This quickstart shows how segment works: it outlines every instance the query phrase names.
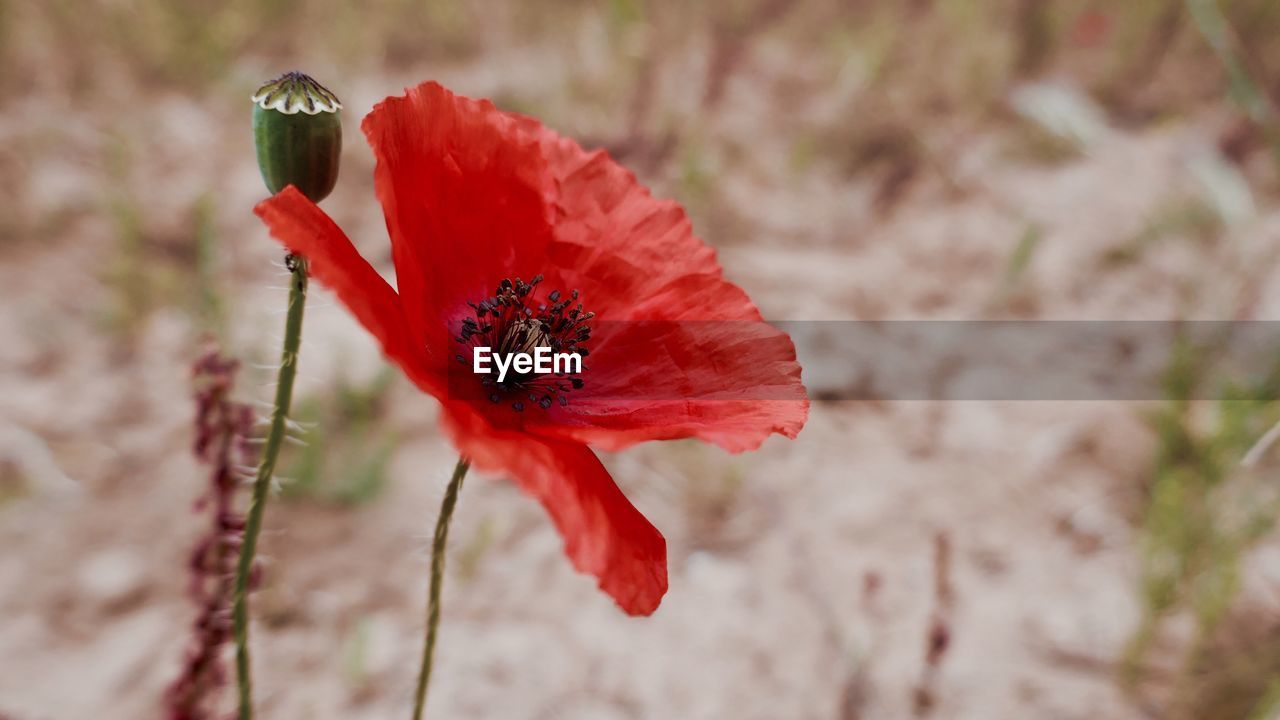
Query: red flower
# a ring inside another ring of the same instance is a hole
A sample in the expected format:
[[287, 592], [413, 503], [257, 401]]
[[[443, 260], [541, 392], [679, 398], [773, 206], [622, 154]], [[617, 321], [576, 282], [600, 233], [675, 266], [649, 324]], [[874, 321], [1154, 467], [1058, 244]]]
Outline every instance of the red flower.
[[[498, 111], [490, 102], [459, 97], [435, 83], [427, 83], [375, 106], [362, 125], [378, 161], [374, 180], [389, 229], [398, 290], [388, 286], [326, 214], [290, 186], [255, 209], [286, 248], [307, 258], [313, 276], [334, 291], [414, 383], [441, 401], [444, 427], [460, 450], [480, 469], [508, 474], [544, 504], [565, 539], [566, 552], [578, 570], [596, 575], [602, 588], [629, 614], [650, 614], [667, 589], [665, 538], [628, 502], [588, 444], [614, 451], [645, 441], [695, 437], [735, 452], [757, 448], [771, 432], [794, 437], [806, 420], [808, 405], [790, 337], [764, 323], [745, 292], [724, 279], [713, 250], [694, 236], [683, 210], [674, 202], [658, 200], [603, 152], [589, 152], [530, 118]], [[576, 375], [514, 375], [503, 383], [471, 371], [472, 349], [479, 345], [509, 349], [539, 345], [582, 352], [584, 368]]]

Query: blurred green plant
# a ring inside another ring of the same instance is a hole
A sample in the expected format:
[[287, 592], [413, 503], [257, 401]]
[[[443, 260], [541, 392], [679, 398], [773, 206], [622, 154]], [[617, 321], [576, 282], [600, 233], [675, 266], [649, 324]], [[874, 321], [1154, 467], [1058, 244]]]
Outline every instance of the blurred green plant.
[[494, 546], [498, 539], [498, 531], [497, 524], [491, 516], [485, 516], [481, 521], [471, 540], [462, 547], [458, 553], [457, 562], [457, 574], [464, 580], [469, 580], [475, 577], [483, 559]]
[[1028, 222], [1009, 256], [1004, 274], [1003, 285], [1006, 291], [1012, 291], [1023, 278], [1033, 259], [1043, 239], [1043, 230], [1040, 225], [1033, 222]]
[[[1280, 173], [1280, 116], [1259, 79], [1255, 78], [1251, 72], [1238, 36], [1233, 31], [1217, 0], [1186, 0], [1187, 7], [1196, 26], [1223, 66], [1227, 75], [1229, 95], [1245, 115], [1258, 127], [1271, 151], [1277, 173]], [[1269, 12], [1260, 18], [1264, 21], [1272, 16]]]
[[[1149, 419], [1159, 439], [1142, 531], [1141, 597], [1144, 615], [1128, 646], [1122, 664], [1123, 678], [1131, 689], [1144, 676], [1144, 666], [1167, 621], [1177, 615], [1191, 617], [1195, 631], [1186, 650], [1171, 707], [1189, 707], [1195, 704], [1194, 692], [1217, 667], [1205, 661], [1222, 622], [1232, 608], [1240, 586], [1242, 561], [1250, 548], [1275, 527], [1280, 510], [1280, 492], [1256, 472], [1242, 466], [1242, 460], [1263, 434], [1280, 420], [1280, 407], [1273, 401], [1280, 388], [1280, 356], [1267, 377], [1248, 385], [1217, 379], [1213, 365], [1216, 342], [1194, 343], [1184, 336], [1178, 342], [1163, 379], [1165, 402]], [[1215, 388], [1222, 388], [1215, 401], [1199, 400]], [[1255, 697], [1246, 706], [1251, 708], [1263, 698]]]
[[645, 21], [645, 13], [642, 0], [611, 0], [608, 4], [608, 21], [612, 34], [616, 37], [621, 37], [638, 25]]
[[12, 8], [9, 0], [0, 0], [0, 63], [4, 62], [6, 58], [5, 49], [10, 46], [9, 37], [11, 30], [11, 18]]
[[1264, 695], [1248, 718], [1248, 720], [1280, 720], [1280, 679], [1271, 680]]
[[105, 320], [112, 333], [127, 340], [133, 338], [150, 311], [152, 302], [151, 275], [147, 270], [141, 206], [128, 189], [129, 149], [125, 139], [118, 138], [108, 146], [107, 165], [112, 189], [107, 200], [108, 212], [112, 220], [115, 242], [114, 251], [106, 268], [106, 282], [113, 292], [114, 300], [107, 312]]
[[1018, 0], [1015, 11], [1015, 23], [1019, 37], [1014, 63], [1014, 70], [1017, 75], [1025, 77], [1033, 77], [1040, 74], [1051, 62], [1058, 48], [1060, 20], [1055, 12], [1057, 8], [1056, 4], [1040, 0]]
[[1207, 718], [1227, 720], [1276, 720], [1280, 695], [1280, 628], [1272, 618], [1273, 613], [1266, 608], [1253, 607], [1233, 610], [1204, 653], [1194, 675], [1185, 678], [1162, 710], [1161, 716], [1175, 720], [1199, 720]]
[[1025, 218], [1020, 218], [1023, 228], [1009, 253], [1004, 270], [983, 313], [1002, 315], [1035, 313], [1037, 293], [1027, 274], [1044, 239], [1044, 229], [1037, 223]]
[[700, 132], [696, 131], [688, 131], [684, 136], [678, 152], [677, 194], [692, 217], [704, 217], [714, 200], [716, 184], [715, 162], [710, 148]]
[[365, 505], [379, 497], [387, 485], [389, 476], [387, 470], [397, 443], [396, 433], [386, 432], [380, 421], [396, 373], [385, 367], [374, 379], [364, 385], [354, 384], [341, 375], [326, 392], [301, 399], [291, 415], [298, 428], [306, 428], [300, 445], [286, 448], [282, 455], [283, 474], [291, 480], [282, 484], [280, 496], [287, 500], [302, 500], [353, 507]]
[[813, 133], [805, 132], [794, 135], [788, 157], [788, 167], [793, 175], [802, 175], [808, 173], [820, 156], [820, 140]]
[[216, 208], [212, 194], [206, 194], [198, 200], [193, 210], [194, 222], [195, 279], [196, 291], [193, 298], [195, 305], [192, 311], [204, 328], [220, 337], [225, 331], [225, 303], [219, 288], [218, 275], [219, 240], [215, 224]]
[[210, 194], [202, 195], [191, 208], [191, 231], [175, 234], [166, 240], [147, 234], [142, 204], [131, 189], [130, 177], [131, 171], [130, 149], [126, 138], [118, 137], [108, 146], [107, 166], [110, 179], [105, 202], [113, 226], [114, 246], [102, 277], [114, 297], [103, 319], [108, 331], [129, 345], [155, 309], [166, 306], [182, 307], [203, 330], [220, 335], [224, 329], [225, 302], [217, 279], [217, 259], [221, 253], [216, 227], [216, 207]]
[[[1000, 98], [1014, 72], [1017, 60], [1014, 39], [1007, 33], [992, 38], [990, 28], [1007, 24], [1007, 8], [997, 8], [991, 3], [977, 3], [966, 0], [939, 0], [938, 5], [948, 32], [965, 40], [957, 44], [955, 49], [961, 51], [949, 71], [958, 73], [951, 87], [962, 93], [962, 97], [979, 99], [982, 105], [988, 106]], [[946, 74], [947, 68], [937, 68]]]
[[1116, 268], [1138, 262], [1148, 250], [1170, 239], [1183, 239], [1203, 243], [1213, 238], [1222, 228], [1222, 219], [1206, 201], [1193, 198], [1172, 200], [1155, 210], [1140, 229], [1127, 239], [1107, 249], [1100, 258], [1099, 263], [1102, 267]]
[[1106, 20], [1099, 27], [1108, 27], [1112, 36], [1105, 62], [1097, 82], [1097, 94], [1107, 106], [1124, 108], [1133, 102], [1133, 96], [1151, 83], [1175, 46], [1183, 28], [1185, 12], [1181, 0], [1130, 0], [1123, 4], [1108, 4], [1098, 17]]
[[[31, 20], [48, 26], [64, 51], [58, 58], [68, 64], [72, 94], [104, 87], [101, 59], [108, 56], [137, 80], [196, 93], [212, 83], [235, 78], [238, 58], [254, 54], [289, 63], [301, 55], [315, 56], [317, 47], [328, 49], [319, 62], [358, 70], [370, 66], [406, 67], [426, 60], [457, 59], [480, 51], [485, 17], [479, 9], [460, 0], [436, 0], [427, 4], [413, 0], [386, 0], [357, 4], [327, 0], [305, 3], [295, 0], [226, 0], [216, 3], [193, 3], [188, 0], [144, 0], [126, 3], [84, 3], [73, 0], [53, 0], [34, 4]], [[13, 75], [0, 69], [0, 80]]]
[[135, 3], [83, 3], [70, 0], [52, 0], [44, 6], [54, 26], [76, 51], [70, 54], [84, 85], [92, 85], [97, 74], [94, 70], [95, 57], [106, 53], [124, 59], [138, 76], [193, 89], [222, 76], [228, 69], [238, 47], [237, 40], [245, 35], [243, 23], [250, 26], [258, 13], [252, 11], [252, 3], [229, 3], [241, 8], [228, 7], [220, 11], [179, 0], [151, 0]]
[[369, 657], [373, 631], [373, 621], [368, 615], [360, 615], [342, 647], [342, 662], [343, 674], [348, 684], [358, 691], [366, 686], [369, 680]]

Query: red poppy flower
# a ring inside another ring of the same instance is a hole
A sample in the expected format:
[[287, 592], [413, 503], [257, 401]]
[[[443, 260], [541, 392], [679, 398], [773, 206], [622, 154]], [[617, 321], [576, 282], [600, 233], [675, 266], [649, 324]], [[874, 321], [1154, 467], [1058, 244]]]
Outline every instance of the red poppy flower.
[[[291, 186], [255, 208], [275, 238], [309, 261], [312, 275], [336, 294], [415, 384], [441, 401], [444, 426], [456, 445], [480, 469], [507, 474], [544, 504], [565, 540], [567, 554], [579, 571], [591, 573], [628, 614], [650, 614], [667, 589], [665, 539], [621, 493], [589, 445], [615, 451], [643, 441], [696, 437], [735, 452], [756, 448], [772, 432], [794, 438], [805, 422], [808, 406], [791, 338], [763, 322], [746, 293], [723, 278], [712, 249], [695, 236], [683, 211], [675, 202], [658, 200], [603, 151], [589, 152], [530, 118], [497, 110], [490, 102], [456, 96], [436, 83], [427, 83], [377, 105], [361, 125], [377, 157], [376, 187], [389, 230], [398, 289], [392, 290], [326, 214]], [[471, 372], [472, 352], [479, 344], [508, 350], [538, 345], [582, 352], [581, 373], [556, 375], [514, 375], [504, 382]]]

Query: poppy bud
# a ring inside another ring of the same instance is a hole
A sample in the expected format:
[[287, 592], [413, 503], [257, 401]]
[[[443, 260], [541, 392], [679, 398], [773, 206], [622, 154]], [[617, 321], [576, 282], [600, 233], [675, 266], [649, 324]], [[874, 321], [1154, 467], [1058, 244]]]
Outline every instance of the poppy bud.
[[312, 202], [319, 202], [332, 191], [338, 175], [341, 144], [340, 102], [336, 96], [309, 76], [298, 72], [290, 72], [260, 87], [251, 99], [254, 103], [253, 124], [258, 163], [267, 188], [273, 195], [292, 183]]

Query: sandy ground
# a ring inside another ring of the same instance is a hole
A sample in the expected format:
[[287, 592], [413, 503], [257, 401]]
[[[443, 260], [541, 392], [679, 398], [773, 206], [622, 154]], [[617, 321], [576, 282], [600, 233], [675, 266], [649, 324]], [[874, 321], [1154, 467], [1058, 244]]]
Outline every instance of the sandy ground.
[[[670, 540], [671, 591], [652, 619], [626, 618], [562, 557], [559, 539], [539, 507], [501, 478], [477, 476], [467, 484], [454, 522], [453, 555], [431, 704], [436, 718], [695, 719], [909, 718], [923, 687], [938, 718], [1144, 718], [1118, 689], [1111, 668], [1139, 618], [1134, 520], [1155, 442], [1133, 403], [975, 402], [819, 402], [797, 441], [774, 440], [747, 457], [688, 443], [647, 446], [605, 459], [630, 496]], [[185, 597], [187, 553], [204, 525], [190, 510], [204, 477], [191, 456], [187, 370], [199, 347], [189, 314], [172, 306], [152, 311], [126, 349], [102, 322], [113, 295], [101, 276], [113, 253], [111, 220], [101, 212], [76, 212], [49, 237], [13, 243], [0, 261], [0, 459], [25, 490], [0, 510], [0, 711], [15, 720], [154, 717], [186, 644], [194, 611]], [[1280, 241], [1280, 215], [1260, 210], [1206, 243], [1162, 243], [1135, 265], [1099, 271], [1099, 257], [1135, 233], [1165, 204], [1200, 192], [1192, 169], [1196, 148], [1211, 148], [1219, 119], [1209, 112], [1134, 131], [1111, 129], [1081, 156], [1048, 165], [1011, 154], [1009, 129], [924, 140], [947, 159], [948, 178], [928, 169], [891, 213], [874, 210], [875, 178], [789, 171], [786, 147], [761, 144], [748, 154], [719, 157], [718, 195], [733, 213], [730, 225], [699, 215], [699, 230], [719, 247], [728, 275], [747, 289], [768, 318], [805, 320], [943, 318], [1152, 319], [1232, 313], [1249, 253]], [[269, 506], [262, 551], [268, 560], [264, 588], [255, 596], [253, 640], [261, 714], [269, 718], [382, 718], [407, 716], [422, 628], [428, 537], [454, 452], [436, 431], [434, 403], [397, 378], [383, 424], [400, 438], [387, 491], [358, 509], [295, 500]], [[198, 104], [178, 96], [156, 98], [147, 117], [113, 115], [131, 135], [169, 143], [165, 158], [139, 157], [130, 183], [144, 193], [155, 236], [184, 233], [179, 210], [207, 188], [216, 192], [221, 276], [230, 300], [231, 349], [253, 363], [270, 357], [283, 300], [276, 249], [248, 212], [262, 192], [247, 142], [248, 102], [230, 94]], [[355, 120], [376, 100], [415, 78], [365, 78], [345, 91], [349, 133], [343, 180], [327, 207], [369, 256], [389, 272], [385, 241]], [[341, 367], [367, 379], [382, 366], [373, 342], [320, 290], [308, 307], [300, 395], [323, 392]], [[100, 192], [73, 150], [101, 142], [97, 124], [69, 124], [70, 149], [52, 149], [23, 186], [30, 201], [92, 208]], [[731, 81], [720, 110], [704, 127], [724, 145], [777, 130], [750, 89]], [[522, 80], [492, 70], [524, 65], [513, 58], [443, 71], [440, 78], [468, 95], [498, 94]], [[1011, 289], [1002, 284], [1011, 254], [1029, 222], [1043, 235], [1030, 264]], [[950, 641], [935, 677], [926, 672], [926, 649], [934, 614], [941, 613]], [[844, 383], [838, 361], [814, 356], [805, 379], [815, 391]], [[8, 138], [42, 111], [34, 99], [0, 110]], [[938, 543], [949, 547], [951, 602], [940, 607], [935, 582]], [[240, 397], [266, 400], [266, 371], [243, 372]], [[1280, 296], [1269, 290], [1248, 309], [1255, 318], [1280, 311]], [[663, 195], [679, 193], [665, 165], [645, 173]], [[594, 120], [553, 116], [566, 131], [591, 134]]]

